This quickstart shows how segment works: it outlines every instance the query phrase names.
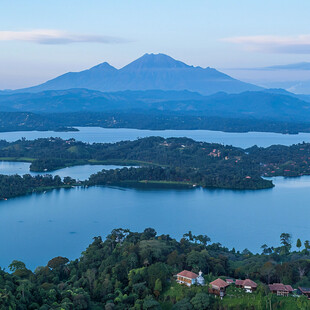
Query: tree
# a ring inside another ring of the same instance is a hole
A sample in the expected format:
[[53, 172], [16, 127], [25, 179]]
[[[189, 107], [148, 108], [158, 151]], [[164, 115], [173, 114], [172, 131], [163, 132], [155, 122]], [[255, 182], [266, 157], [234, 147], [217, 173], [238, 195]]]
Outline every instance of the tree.
[[189, 298], [185, 298], [181, 300], [175, 304], [172, 308], [174, 310], [191, 310], [193, 309], [193, 305], [190, 303], [190, 299]]
[[310, 241], [308, 240], [307, 239], [304, 243], [305, 249], [308, 251], [310, 248]]
[[198, 235], [196, 238], [199, 242], [205, 246], [211, 241], [210, 237], [209, 237], [206, 235]]
[[299, 252], [302, 245], [301, 241], [298, 237], [296, 244], [296, 246], [299, 250]]
[[157, 236], [157, 231], [156, 233], [155, 229], [151, 228], [146, 228], [143, 233], [142, 236], [143, 239], [148, 240], [154, 238], [155, 238], [156, 234]]
[[280, 236], [280, 240], [282, 245], [287, 253], [288, 252], [289, 252], [291, 248], [291, 238], [292, 238], [291, 234], [287, 233], [282, 233]]
[[155, 284], [154, 290], [154, 294], [157, 298], [159, 296], [162, 291], [162, 283], [161, 279], [156, 279]]
[[261, 272], [260, 272], [262, 276], [266, 277], [267, 283], [268, 284], [270, 284], [270, 281], [273, 276], [275, 273], [275, 267], [273, 263], [271, 262], [266, 262], [261, 269]]
[[69, 259], [65, 257], [57, 256], [59, 257], [56, 257], [50, 260], [47, 265], [49, 268], [54, 269], [65, 266], [69, 261]]
[[190, 241], [193, 241], [193, 235], [191, 231], [189, 231], [189, 232], [183, 235], [183, 237]]
[[22, 262], [17, 260], [13, 260], [11, 264], [8, 266], [11, 272], [14, 272], [18, 270], [25, 270], [26, 268], [26, 267], [25, 263]]
[[191, 304], [193, 305], [194, 309], [201, 310], [208, 309], [210, 303], [209, 296], [205, 293], [197, 293], [191, 300]]
[[261, 246], [262, 252], [262, 254], [267, 254], [267, 252], [268, 246], [265, 244]]
[[160, 310], [161, 308], [160, 304], [154, 299], [152, 298], [154, 297], [148, 296], [144, 299], [143, 306], [143, 310]]

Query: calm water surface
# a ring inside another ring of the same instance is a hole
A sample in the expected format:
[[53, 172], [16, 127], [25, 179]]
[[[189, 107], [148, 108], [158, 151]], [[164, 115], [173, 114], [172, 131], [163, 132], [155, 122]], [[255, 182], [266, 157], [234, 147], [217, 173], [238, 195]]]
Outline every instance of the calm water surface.
[[22, 260], [31, 268], [40, 265], [45, 265], [50, 258], [60, 255], [72, 259], [77, 258], [92, 240], [94, 236], [100, 235], [104, 237], [114, 228], [122, 227], [140, 231], [147, 227], [153, 227], [160, 233], [166, 233], [179, 239], [186, 231], [192, 230], [194, 234], [208, 234], [214, 242], [219, 242], [226, 246], [242, 250], [246, 247], [257, 252], [262, 244], [279, 245], [279, 235], [283, 232], [293, 233], [293, 238], [310, 239], [310, 209], [309, 204], [310, 176], [294, 179], [275, 178], [276, 187], [268, 190], [254, 191], [208, 190], [204, 189], [186, 190], [141, 190], [103, 187], [81, 188], [54, 190], [45, 194], [36, 194], [0, 202], [0, 266], [6, 266], [14, 259]]
[[42, 132], [37, 131], [15, 132], [10, 132], [0, 133], [0, 139], [4, 139], [8, 141], [15, 141], [23, 137], [30, 139], [53, 137], [60, 137], [64, 139], [74, 138], [77, 140], [91, 143], [94, 142], [116, 142], [124, 140], [134, 140], [138, 138], [151, 136], [174, 137], [188, 137], [198, 141], [202, 141], [226, 144], [245, 148], [255, 145], [265, 147], [274, 144], [278, 144], [289, 145], [305, 141], [310, 143], [310, 133], [301, 133], [297, 135], [288, 135], [273, 133], [249, 132], [251, 133], [227, 133], [218, 131], [198, 130], [175, 130], [155, 131], [147, 130], [127, 129], [123, 128], [119, 129], [111, 129], [96, 127], [76, 127], [81, 131], [77, 132], [54, 132], [50, 131]]
[[[214, 242], [219, 242], [226, 246], [242, 250], [246, 247], [253, 251], [258, 251], [261, 245], [265, 243], [276, 246], [279, 244], [279, 235], [283, 232], [293, 233], [293, 238], [310, 239], [310, 208], [308, 203], [310, 196], [310, 177], [305, 177], [293, 179], [275, 178], [276, 187], [268, 190], [254, 191], [208, 190], [204, 189], [188, 190], [144, 190], [101, 187], [64, 189], [12, 199], [7, 201], [0, 201], [0, 266], [5, 267], [14, 259], [22, 260], [32, 269], [39, 265], [44, 265], [53, 257], [60, 255], [72, 259], [77, 258], [92, 240], [94, 236], [106, 236], [113, 228], [126, 227], [134, 231], [140, 231], [147, 227], [153, 227], [160, 233], [164, 233], [179, 238], [190, 229], [195, 234], [208, 234]], [[266, 146], [277, 144], [289, 145], [304, 141], [310, 142], [310, 134], [288, 135], [269, 133], [227, 133], [201, 130], [193, 131], [176, 130], [158, 131], [127, 129], [108, 129], [87, 127], [81, 128], [79, 132], [60, 133], [50, 132], [20, 132], [0, 133], [0, 139], [14, 141], [23, 137], [30, 139], [42, 137], [59, 137], [67, 139], [72, 137], [85, 142], [113, 142], [149, 136], [178, 137], [186, 136], [200, 141], [215, 142], [248, 148], [253, 145]], [[103, 166], [77, 166], [59, 170], [52, 173], [81, 179], [85, 179], [92, 173], [102, 170]], [[1, 162], [0, 173], [11, 174], [22, 174], [29, 173], [29, 163], [7, 163]]]
[[103, 169], [108, 170], [112, 169], [121, 168], [125, 166], [105, 165], [82, 165], [78, 166], [68, 167], [50, 172], [38, 173], [40, 172], [30, 172], [30, 163], [22, 162], [12, 162], [0, 161], [0, 174], [11, 175], [18, 174], [20, 175], [29, 174], [33, 176], [38, 175], [50, 174], [54, 176], [58, 175], [62, 178], [68, 176], [77, 180], [84, 180], [88, 179], [90, 175], [102, 170]]

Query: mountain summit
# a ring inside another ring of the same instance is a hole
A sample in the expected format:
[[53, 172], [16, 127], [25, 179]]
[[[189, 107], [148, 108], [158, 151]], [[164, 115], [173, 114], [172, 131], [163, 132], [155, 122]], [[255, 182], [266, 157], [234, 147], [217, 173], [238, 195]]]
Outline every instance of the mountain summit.
[[212, 68], [205, 68], [190, 66], [184, 63], [164, 54], [146, 54], [122, 68], [118, 70], [105, 62], [89, 69], [79, 72], [70, 72], [48, 81], [40, 85], [16, 91], [18, 92], [37, 92], [49, 90], [62, 90], [76, 88], [83, 88], [108, 92], [112, 91], [139, 90], [185, 90], [197, 92], [207, 95], [219, 92], [238, 93], [245, 91], [256, 91], [262, 89], [257, 86], [242, 82], [231, 77]]
[[163, 54], [146, 54], [129, 64], [120, 70], [128, 71], [129, 70], [145, 70], [156, 69], [154, 70], [163, 69], [190, 68], [188, 67], [191, 67], [180, 61], [178, 61], [167, 55]]

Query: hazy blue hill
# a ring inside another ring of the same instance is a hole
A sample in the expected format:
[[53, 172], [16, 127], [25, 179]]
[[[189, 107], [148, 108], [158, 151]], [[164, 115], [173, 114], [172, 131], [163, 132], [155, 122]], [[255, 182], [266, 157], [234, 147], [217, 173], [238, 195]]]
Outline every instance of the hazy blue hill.
[[216, 70], [211, 68], [205, 68], [190, 66], [182, 62], [163, 54], [146, 54], [119, 70], [106, 63], [101, 64], [90, 69], [79, 72], [71, 72], [67, 73], [40, 85], [16, 91], [18, 92], [39, 92], [47, 90], [59, 90], [75, 88], [84, 88], [108, 92], [114, 91], [137, 90], [187, 90], [200, 93], [206, 95], [222, 91], [229, 93], [238, 93], [246, 91], [252, 91], [263, 89], [254, 85], [242, 82]]
[[245, 92], [238, 94], [229, 94], [222, 92], [207, 96], [203, 96], [197, 93], [186, 91], [164, 91], [160, 90], [142, 91], [106, 92], [107, 93], [85, 89], [71, 89], [69, 90], [58, 90], [46, 91], [38, 93], [20, 93], [0, 96], [0, 111], [22, 111], [44, 113], [57, 113], [86, 111], [111, 112], [115, 111], [122, 112], [131, 111], [146, 113], [175, 113], [179, 115], [191, 115], [216, 116], [228, 118], [240, 118], [249, 119], [272, 120], [295, 122], [310, 122], [310, 103], [290, 95], [280, 93], [258, 92]]
[[186, 91], [163, 91], [159, 90], [141, 91], [130, 91], [105, 93], [98, 91], [83, 89], [70, 89], [68, 90], [52, 90], [35, 93], [16, 93], [5, 95], [0, 95], [0, 111], [23, 111], [43, 113], [90, 111], [140, 110], [146, 110], [150, 108], [156, 108], [156, 103], [165, 101], [188, 100], [200, 100], [205, 97], [197, 93]]

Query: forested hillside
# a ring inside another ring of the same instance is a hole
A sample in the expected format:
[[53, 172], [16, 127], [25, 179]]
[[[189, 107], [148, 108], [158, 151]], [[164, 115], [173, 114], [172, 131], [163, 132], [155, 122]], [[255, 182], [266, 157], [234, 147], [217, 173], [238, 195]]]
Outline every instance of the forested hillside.
[[[282, 233], [279, 247], [262, 246], [262, 254], [253, 254], [246, 249], [242, 252], [228, 249], [218, 243], [211, 243], [207, 235], [196, 236], [188, 231], [179, 242], [168, 235], [158, 235], [154, 229], [148, 228], [141, 233], [132, 232], [126, 229], [114, 229], [104, 241], [101, 237], [95, 237], [92, 243], [82, 254], [80, 258], [70, 262], [65, 257], [55, 257], [44, 266], [37, 267], [34, 271], [29, 270], [22, 261], [13, 261], [9, 267], [9, 273], [0, 269], [0, 309], [39, 310], [62, 309], [67, 310], [84, 309], [97, 310], [101, 309], [112, 310], [130, 309], [134, 310], [185, 309], [189, 310], [220, 309], [224, 310], [257, 309], [310, 309], [310, 302], [304, 297], [277, 297], [269, 292], [267, 283], [282, 282], [295, 286], [310, 286], [310, 248], [309, 241], [305, 240], [305, 247], [301, 244], [298, 252], [291, 252], [292, 241], [289, 234]], [[229, 287], [223, 300], [208, 293], [208, 284], [218, 277], [243, 279], [249, 277], [258, 283], [258, 290], [252, 294], [245, 294], [241, 288]], [[174, 275], [183, 270], [203, 271], [207, 286], [194, 286], [190, 288], [176, 283]]]

